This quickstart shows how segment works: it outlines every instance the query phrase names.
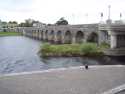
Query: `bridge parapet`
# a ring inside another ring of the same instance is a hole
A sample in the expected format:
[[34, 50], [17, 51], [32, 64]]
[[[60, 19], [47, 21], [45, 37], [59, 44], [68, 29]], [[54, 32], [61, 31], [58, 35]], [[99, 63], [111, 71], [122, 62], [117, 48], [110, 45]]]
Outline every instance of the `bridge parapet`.
[[99, 24], [99, 30], [110, 30], [108, 29], [112, 30], [116, 30], [115, 31], [119, 30], [120, 31], [124, 31], [125, 29], [125, 24], [117, 24], [113, 23], [115, 24]]

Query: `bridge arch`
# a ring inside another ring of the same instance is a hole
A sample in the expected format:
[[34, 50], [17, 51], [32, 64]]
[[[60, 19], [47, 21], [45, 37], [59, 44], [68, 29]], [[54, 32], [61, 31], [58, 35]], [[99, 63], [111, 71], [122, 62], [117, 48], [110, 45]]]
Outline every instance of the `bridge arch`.
[[99, 33], [99, 43], [103, 43], [104, 42], [110, 44], [110, 36], [108, 31], [106, 30], [101, 30]]
[[33, 36], [35, 40], [36, 37], [36, 30], [33, 30], [34, 35]]
[[52, 31], [51, 29], [49, 36], [50, 36], [49, 41], [50, 39], [50, 42], [54, 43], [55, 34], [53, 29]]
[[75, 34], [76, 43], [82, 43], [84, 38], [84, 33], [81, 31], [77, 31], [76, 36]]
[[40, 33], [40, 30], [38, 28], [37, 33], [36, 39], [40, 39], [40, 35], [39, 37]]
[[69, 30], [65, 32], [64, 37], [64, 43], [68, 44], [72, 43], [72, 35], [70, 31]]
[[38, 33], [37, 29], [36, 31], [35, 29], [35, 39], [37, 39]]
[[40, 30], [40, 34], [41, 38], [40, 38], [42, 41], [43, 37], [43, 32], [44, 31]]
[[33, 39], [34, 37], [34, 32], [35, 31], [31, 30], [32, 36]]
[[93, 42], [97, 43], [98, 41], [98, 34], [95, 32], [93, 32], [89, 34], [87, 40], [87, 42]]
[[62, 31], [60, 29], [58, 32], [57, 30], [56, 39], [58, 40], [56, 40], [58, 44], [61, 44], [62, 42]]
[[43, 31], [42, 29], [40, 33], [41, 35], [41, 40], [43, 40]]
[[46, 30], [45, 33], [45, 41], [48, 41], [48, 30]]

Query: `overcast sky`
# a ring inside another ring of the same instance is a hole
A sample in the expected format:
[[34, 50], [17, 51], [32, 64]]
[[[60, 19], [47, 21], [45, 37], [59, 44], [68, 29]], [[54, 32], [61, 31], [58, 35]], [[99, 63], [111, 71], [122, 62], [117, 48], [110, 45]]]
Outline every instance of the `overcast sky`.
[[64, 17], [68, 20], [70, 24], [74, 24], [91, 23], [95, 23], [101, 21], [100, 14], [102, 11], [104, 16], [102, 20], [106, 20], [108, 17], [108, 5], [111, 5], [111, 18], [114, 20], [119, 20], [120, 18], [120, 11], [122, 14], [122, 19], [125, 19], [125, 0], [0, 0], [0, 19], [3, 21], [15, 20], [19, 22], [21, 22], [28, 18], [32, 18], [33, 19], [38, 20], [45, 23], [55, 23], [60, 17]]

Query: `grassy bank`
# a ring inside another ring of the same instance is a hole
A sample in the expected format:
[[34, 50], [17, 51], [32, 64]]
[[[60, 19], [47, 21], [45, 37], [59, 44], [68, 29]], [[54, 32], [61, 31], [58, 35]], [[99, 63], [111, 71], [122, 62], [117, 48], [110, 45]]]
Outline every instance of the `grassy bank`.
[[103, 50], [109, 47], [108, 45], [104, 44], [103, 44], [99, 46], [96, 46], [98, 45], [94, 43], [90, 43], [76, 44], [64, 44], [60, 45], [48, 44], [46, 43], [42, 45], [40, 50], [39, 52], [40, 56], [46, 56], [44, 57], [49, 56], [102, 56], [103, 54]]
[[21, 33], [15, 32], [0, 32], [0, 36], [16, 36], [21, 35]]

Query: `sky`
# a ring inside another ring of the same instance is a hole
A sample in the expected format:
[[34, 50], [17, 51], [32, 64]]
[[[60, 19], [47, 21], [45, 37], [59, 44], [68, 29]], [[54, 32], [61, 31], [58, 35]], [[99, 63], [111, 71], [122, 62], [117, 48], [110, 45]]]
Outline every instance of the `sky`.
[[[108, 6], [111, 5], [111, 19], [114, 20], [119, 20], [120, 18], [120, 13], [122, 13], [122, 20], [125, 20], [125, 0], [0, 0], [0, 19], [3, 21], [13, 21], [24, 22], [26, 18], [27, 19], [30, 18], [36, 20], [38, 20], [44, 23], [48, 23], [52, 24], [54, 23], [62, 17], [64, 17], [67, 21], [68, 19], [69, 24], [76, 24], [93, 23], [97, 23], [101, 21], [101, 20], [105, 21], [107, 18], [108, 20]], [[103, 18], [101, 19], [100, 14], [101, 16], [101, 12], [103, 12]]]

